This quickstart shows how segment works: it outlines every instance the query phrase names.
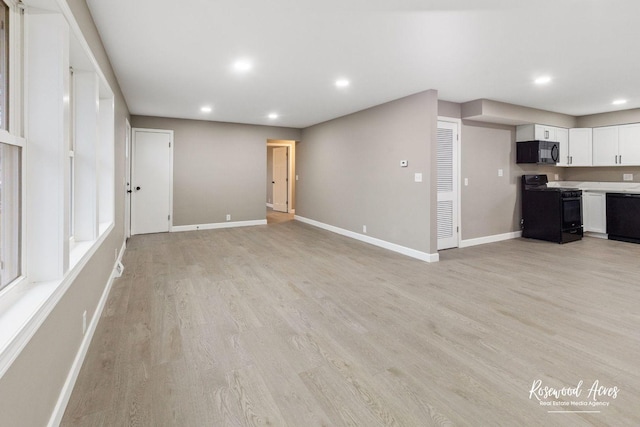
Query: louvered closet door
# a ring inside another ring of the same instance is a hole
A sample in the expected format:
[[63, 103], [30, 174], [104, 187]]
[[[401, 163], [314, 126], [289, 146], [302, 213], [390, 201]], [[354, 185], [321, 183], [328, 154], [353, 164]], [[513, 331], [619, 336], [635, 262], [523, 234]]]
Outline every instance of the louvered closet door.
[[457, 123], [439, 121], [437, 132], [438, 145], [437, 152], [437, 218], [438, 250], [452, 248], [458, 246], [458, 209], [457, 205], [458, 201], [458, 172], [457, 168], [458, 162], [457, 144], [458, 134]]

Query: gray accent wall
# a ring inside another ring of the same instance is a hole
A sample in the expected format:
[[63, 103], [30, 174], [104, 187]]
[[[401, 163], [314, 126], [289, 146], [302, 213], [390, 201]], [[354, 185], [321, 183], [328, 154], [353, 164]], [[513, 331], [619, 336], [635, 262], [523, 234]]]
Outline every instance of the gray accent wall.
[[267, 154], [266, 145], [268, 139], [280, 139], [297, 140], [301, 138], [299, 129], [180, 119], [140, 116], [132, 116], [132, 127], [174, 130], [173, 206], [173, 226], [221, 223], [226, 222], [226, 215], [231, 214], [231, 222], [261, 220], [266, 218], [265, 202], [266, 198], [265, 178], [267, 174]]
[[[522, 172], [515, 162], [515, 127], [506, 125], [493, 125], [486, 123], [464, 121], [462, 127], [461, 160], [461, 238], [465, 240], [507, 233], [519, 230], [520, 211], [519, 206], [518, 180]], [[504, 177], [498, 176], [498, 169], [503, 169]], [[464, 178], [468, 178], [468, 186], [464, 185]]]
[[115, 95], [115, 227], [72, 283], [65, 294], [10, 367], [0, 380], [0, 424], [8, 426], [44, 426], [48, 423], [82, 342], [82, 314], [86, 309], [88, 322], [93, 316], [114, 266], [114, 251], [120, 249], [124, 241], [124, 165], [125, 118], [129, 115], [127, 106], [92, 18], [84, 0], [68, 0], [68, 4], [80, 28]]
[[[430, 90], [310, 127], [303, 130], [301, 141], [297, 144], [296, 169], [299, 176], [297, 187], [296, 215], [362, 234], [364, 225], [368, 226], [366, 235], [416, 250], [432, 254], [436, 253], [437, 239], [435, 231], [436, 193], [432, 189], [435, 185], [435, 162], [437, 115], [437, 91]], [[415, 172], [423, 173], [423, 183], [414, 182]], [[408, 160], [408, 168], [400, 167], [400, 160]]]

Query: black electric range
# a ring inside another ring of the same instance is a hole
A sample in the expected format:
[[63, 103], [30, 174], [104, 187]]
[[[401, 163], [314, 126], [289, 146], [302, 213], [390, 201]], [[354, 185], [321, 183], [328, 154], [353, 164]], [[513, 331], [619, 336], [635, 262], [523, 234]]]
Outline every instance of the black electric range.
[[583, 237], [582, 216], [582, 190], [575, 188], [552, 187], [548, 186], [548, 179], [546, 175], [522, 175], [522, 216], [521, 225], [523, 237], [563, 243], [579, 240]]

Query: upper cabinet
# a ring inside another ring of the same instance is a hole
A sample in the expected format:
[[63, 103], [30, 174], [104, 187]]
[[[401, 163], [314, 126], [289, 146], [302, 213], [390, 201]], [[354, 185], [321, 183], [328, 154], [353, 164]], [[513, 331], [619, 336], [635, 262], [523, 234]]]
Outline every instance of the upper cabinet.
[[561, 142], [560, 140], [566, 137], [568, 138], [568, 129], [538, 124], [529, 124], [525, 125], [521, 125], [516, 128], [516, 142], [537, 140]]
[[612, 126], [596, 128], [593, 129], [593, 166], [619, 166], [640, 165], [640, 124], [629, 124], [631, 125]]
[[624, 125], [619, 127], [619, 141], [618, 139], [619, 159], [620, 165], [640, 165], [640, 124], [631, 124], [629, 125]]
[[568, 144], [560, 144], [560, 158], [557, 166], [592, 166], [592, 128], [573, 128], [568, 130]]

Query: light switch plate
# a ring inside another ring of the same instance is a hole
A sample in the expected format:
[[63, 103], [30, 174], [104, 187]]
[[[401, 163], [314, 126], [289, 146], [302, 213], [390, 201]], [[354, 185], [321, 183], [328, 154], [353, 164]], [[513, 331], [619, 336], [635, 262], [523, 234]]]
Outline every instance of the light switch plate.
[[422, 174], [423, 173], [415, 173], [415, 174], [414, 178], [415, 182], [422, 182], [423, 179]]
[[623, 174], [623, 180], [626, 181], [633, 181], [633, 174]]
[[469, 181], [468, 178], [464, 178], [464, 185], [467, 186], [469, 185]]

